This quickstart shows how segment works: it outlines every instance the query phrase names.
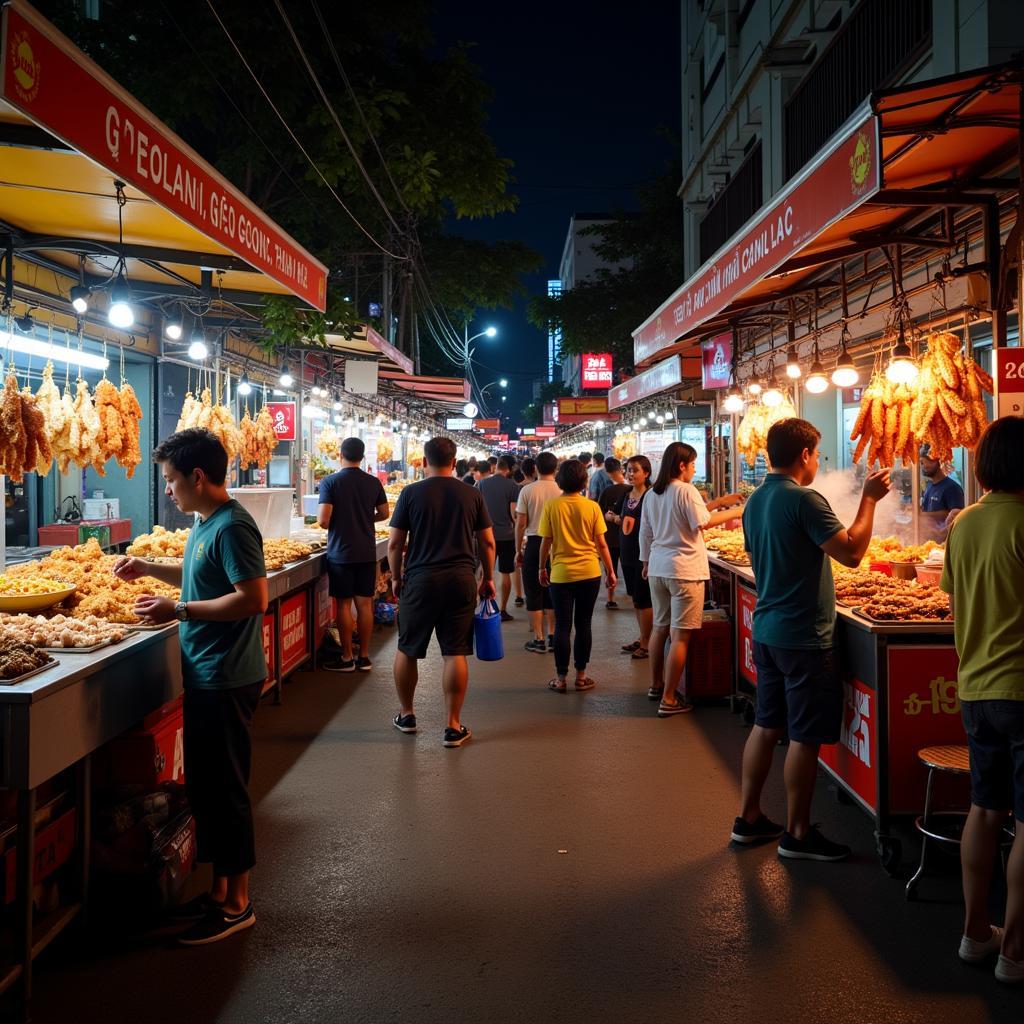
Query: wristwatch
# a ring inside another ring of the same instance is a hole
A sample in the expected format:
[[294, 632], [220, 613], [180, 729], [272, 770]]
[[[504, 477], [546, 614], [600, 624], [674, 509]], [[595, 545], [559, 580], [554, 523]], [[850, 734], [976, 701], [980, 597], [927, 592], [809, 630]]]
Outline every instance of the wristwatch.
[[180, 621], [187, 621], [189, 618], [187, 603], [183, 601], [179, 601], [175, 603], [174, 610], [176, 618]]

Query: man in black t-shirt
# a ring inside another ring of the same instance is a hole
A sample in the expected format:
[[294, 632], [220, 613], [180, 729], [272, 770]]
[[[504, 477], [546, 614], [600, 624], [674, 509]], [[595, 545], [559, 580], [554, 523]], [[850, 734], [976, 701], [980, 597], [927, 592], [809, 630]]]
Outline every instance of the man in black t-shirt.
[[[372, 601], [376, 590], [377, 564], [374, 522], [386, 521], [391, 511], [380, 480], [359, 468], [365, 453], [364, 441], [356, 437], [344, 439], [341, 446], [342, 470], [323, 479], [319, 488], [318, 524], [328, 530], [327, 563], [330, 595], [336, 599], [338, 625], [342, 647], [341, 658], [323, 662], [323, 669], [339, 672], [368, 671], [373, 667], [369, 655], [373, 623]], [[356, 606], [360, 652], [356, 659], [353, 655], [353, 632], [356, 627], [351, 605], [354, 600]]]
[[[620, 460], [610, 456], [603, 464], [603, 468], [609, 479], [609, 485], [603, 489], [597, 499], [607, 526], [606, 541], [608, 545], [613, 569], [618, 572], [617, 568], [619, 557], [620, 531], [614, 515], [614, 510], [624, 496], [632, 489], [625, 481]], [[614, 589], [608, 588], [606, 607], [611, 609], [618, 608]]]
[[501, 578], [499, 605], [502, 622], [512, 621], [513, 617], [507, 611], [507, 606], [512, 589], [512, 577], [516, 570], [515, 531], [515, 510], [518, 499], [519, 489], [511, 477], [512, 458], [504, 456], [498, 460], [496, 473], [484, 473], [476, 486], [483, 496], [492, 525], [496, 546], [497, 568]]
[[[460, 718], [468, 683], [467, 656], [473, 653], [474, 614], [477, 600], [495, 598], [493, 578], [495, 546], [491, 522], [479, 489], [467, 487], [454, 476], [455, 444], [447, 438], [433, 438], [424, 444], [427, 478], [403, 489], [392, 515], [388, 554], [395, 592], [399, 599], [399, 639], [393, 671], [401, 709], [392, 722], [402, 733], [416, 733], [417, 725], [413, 704], [418, 678], [418, 660], [425, 658], [431, 635], [436, 634], [444, 662], [443, 679], [447, 716], [443, 739], [445, 747], [459, 747], [472, 735]], [[478, 550], [483, 577], [478, 586], [475, 575]]]

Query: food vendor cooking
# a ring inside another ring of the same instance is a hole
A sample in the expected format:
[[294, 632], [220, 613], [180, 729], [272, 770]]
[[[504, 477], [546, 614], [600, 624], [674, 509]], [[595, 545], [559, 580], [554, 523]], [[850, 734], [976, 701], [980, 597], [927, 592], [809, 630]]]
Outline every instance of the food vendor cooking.
[[965, 498], [963, 489], [954, 479], [946, 474], [940, 461], [930, 457], [930, 445], [922, 445], [920, 453], [920, 465], [922, 473], [928, 482], [921, 499], [921, 511], [929, 522], [935, 539], [944, 539], [953, 520], [965, 506]]

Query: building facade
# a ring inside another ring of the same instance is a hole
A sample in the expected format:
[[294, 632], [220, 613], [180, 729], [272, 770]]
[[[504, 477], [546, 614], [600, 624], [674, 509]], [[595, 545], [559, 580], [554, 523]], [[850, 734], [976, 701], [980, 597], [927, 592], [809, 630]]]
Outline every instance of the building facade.
[[873, 90], [944, 76], [1003, 62], [1024, 49], [1024, 18], [1019, 0], [776, 0], [683, 0], [681, 7], [683, 83], [683, 177], [679, 193], [684, 205], [685, 280], [711, 258], [763, 205], [769, 202], [818, 152]]

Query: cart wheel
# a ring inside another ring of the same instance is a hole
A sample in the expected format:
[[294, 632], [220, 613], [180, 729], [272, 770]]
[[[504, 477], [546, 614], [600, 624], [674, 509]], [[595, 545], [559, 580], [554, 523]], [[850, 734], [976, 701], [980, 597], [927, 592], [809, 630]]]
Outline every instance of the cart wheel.
[[876, 842], [876, 850], [883, 868], [890, 877], [896, 877], [899, 873], [902, 863], [902, 844], [899, 839], [889, 836], [882, 835], [876, 832], [875, 836]]

